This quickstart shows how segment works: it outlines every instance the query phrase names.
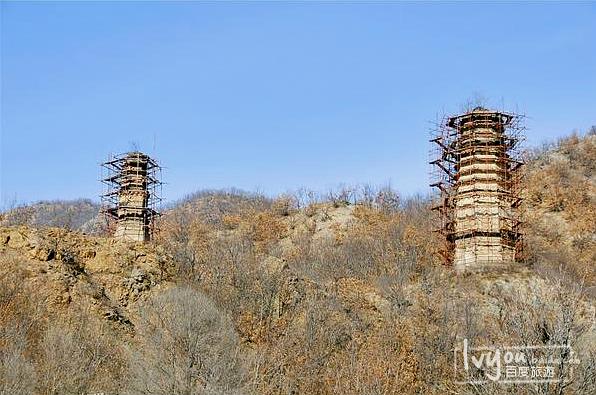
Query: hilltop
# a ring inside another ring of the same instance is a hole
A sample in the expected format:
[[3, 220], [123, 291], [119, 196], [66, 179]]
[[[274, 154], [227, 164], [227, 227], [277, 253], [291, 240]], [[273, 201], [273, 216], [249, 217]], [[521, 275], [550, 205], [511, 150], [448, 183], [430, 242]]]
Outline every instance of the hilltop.
[[91, 234], [101, 233], [104, 227], [103, 220], [100, 216], [100, 205], [88, 199], [77, 199], [79, 200], [65, 201], [61, 200], [53, 201], [42, 201], [34, 203], [30, 205], [18, 205], [0, 214], [0, 226], [25, 225], [35, 228], [46, 227], [57, 227], [70, 230], [76, 230]]

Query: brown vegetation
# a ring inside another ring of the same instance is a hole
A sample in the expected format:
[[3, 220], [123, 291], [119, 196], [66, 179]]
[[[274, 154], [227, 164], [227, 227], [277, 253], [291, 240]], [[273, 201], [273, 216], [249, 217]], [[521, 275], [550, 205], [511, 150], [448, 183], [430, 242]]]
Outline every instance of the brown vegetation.
[[[101, 237], [91, 237], [62, 230], [11, 227], [0, 229], [0, 393], [73, 394], [100, 392], [107, 394], [448, 394], [590, 394], [596, 392], [596, 357], [593, 306], [589, 291], [594, 279], [594, 135], [567, 139], [545, 152], [535, 152], [527, 173], [528, 263], [509, 273], [458, 276], [437, 261], [427, 200], [419, 199], [400, 200], [390, 189], [344, 189], [323, 200], [304, 193], [273, 200], [236, 191], [201, 193], [171, 208], [160, 225], [161, 231], [153, 244], [125, 244]], [[570, 384], [502, 385], [459, 385], [454, 382], [453, 350], [465, 338], [477, 345], [508, 344], [571, 344], [581, 361]]]
[[538, 270], [545, 272], [563, 272], [575, 281], [583, 281], [596, 292], [596, 237], [596, 153], [596, 128], [583, 137], [575, 134], [559, 141], [556, 145], [537, 150], [530, 154], [526, 178], [526, 194], [525, 207], [527, 226], [529, 254]]

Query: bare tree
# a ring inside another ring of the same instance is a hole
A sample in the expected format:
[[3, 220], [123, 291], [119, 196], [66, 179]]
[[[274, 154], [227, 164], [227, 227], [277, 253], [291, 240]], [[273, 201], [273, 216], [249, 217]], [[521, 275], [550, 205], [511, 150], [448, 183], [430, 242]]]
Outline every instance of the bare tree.
[[148, 394], [188, 395], [201, 394], [227, 394], [239, 392], [242, 384], [242, 372], [238, 355], [238, 339], [231, 323], [216, 307], [213, 302], [201, 293], [187, 287], [171, 289], [149, 300], [140, 312], [138, 339], [137, 348], [130, 353], [130, 363], [133, 377], [131, 389], [133, 393]]
[[37, 389], [39, 394], [77, 394], [89, 392], [96, 374], [100, 366], [109, 357], [105, 349], [102, 353], [101, 347], [97, 348], [91, 339], [85, 339], [82, 330], [72, 330], [60, 324], [47, 329], [40, 343], [41, 358], [37, 361], [38, 373]]

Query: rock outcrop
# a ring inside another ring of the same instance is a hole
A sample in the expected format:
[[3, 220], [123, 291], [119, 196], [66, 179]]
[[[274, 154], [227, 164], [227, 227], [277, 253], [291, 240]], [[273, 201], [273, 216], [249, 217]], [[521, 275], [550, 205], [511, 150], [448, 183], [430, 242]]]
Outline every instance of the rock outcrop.
[[0, 228], [0, 274], [6, 279], [16, 276], [23, 283], [24, 292], [30, 293], [29, 300], [43, 301], [49, 312], [59, 314], [68, 314], [68, 308], [73, 306], [94, 311], [124, 330], [132, 330], [131, 311], [130, 306], [156, 289], [167, 286], [171, 268], [171, 260], [160, 247], [140, 243], [136, 244], [124, 243], [109, 239], [89, 236], [56, 228], [40, 229], [33, 229], [26, 227]]

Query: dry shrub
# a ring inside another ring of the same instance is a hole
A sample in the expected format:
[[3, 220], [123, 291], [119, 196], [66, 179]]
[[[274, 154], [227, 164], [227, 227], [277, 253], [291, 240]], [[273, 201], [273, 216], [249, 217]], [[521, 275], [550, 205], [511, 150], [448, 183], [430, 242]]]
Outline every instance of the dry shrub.
[[596, 135], [589, 134], [585, 136], [573, 135], [550, 147], [535, 151], [531, 154], [524, 179], [525, 199], [523, 207], [529, 259], [540, 272], [547, 273], [557, 273], [560, 266], [564, 271], [564, 275], [573, 277], [577, 281], [584, 281], [592, 287], [596, 282], [596, 267], [592, 264], [596, 259], [596, 241], [593, 236], [596, 232], [596, 185], [594, 181], [594, 173], [596, 154]]
[[282, 195], [273, 201], [271, 208], [271, 211], [276, 215], [286, 217], [293, 213], [295, 213], [297, 209], [297, 201], [294, 197], [286, 195]]
[[115, 390], [118, 381], [122, 379], [121, 374], [123, 367], [123, 362], [114, 347], [115, 343], [113, 338], [107, 334], [109, 330], [105, 324], [89, 318], [88, 314], [84, 314], [76, 321], [51, 324], [44, 332], [38, 346], [39, 355], [35, 360], [37, 375], [37, 392], [41, 394], [74, 394]]
[[240, 225], [242, 221], [242, 217], [239, 215], [224, 215], [222, 218], [222, 223], [225, 229], [229, 230], [233, 230], [238, 228]]
[[109, 327], [92, 314], [79, 310], [74, 305], [66, 316], [53, 315], [54, 319], [48, 322], [45, 304], [24, 292], [35, 292], [25, 288], [23, 274], [3, 272], [0, 278], [0, 394], [76, 394], [103, 391], [115, 391], [122, 379], [123, 362], [117, 351], [116, 341]]
[[329, 386], [328, 393], [373, 394], [411, 394], [418, 393], [421, 389], [421, 378], [418, 357], [414, 351], [411, 329], [396, 320], [382, 323], [380, 328], [372, 330], [362, 345], [358, 345], [355, 341], [341, 359], [334, 361], [329, 373]]
[[189, 236], [189, 245], [192, 249], [195, 255], [195, 258], [201, 265], [207, 262], [209, 256], [211, 243], [213, 242], [214, 236], [212, 227], [198, 220], [193, 220], [188, 228]]
[[39, 336], [40, 327], [39, 316], [27, 297], [22, 291], [23, 279], [21, 273], [8, 272], [7, 262], [1, 261], [2, 269], [0, 269], [0, 394], [7, 394], [32, 393], [36, 383], [35, 369], [33, 363], [27, 354], [31, 349], [33, 344]]
[[201, 293], [187, 287], [171, 289], [149, 300], [140, 311], [137, 343], [130, 356], [130, 362], [132, 375], [131, 386], [132, 392], [142, 394], [150, 393], [155, 394], [189, 395], [198, 394], [230, 394], [239, 392], [242, 385], [242, 374], [240, 361], [238, 357], [238, 338], [229, 319], [219, 311], [212, 301]]
[[296, 258], [296, 266], [308, 266], [310, 271], [328, 277], [336, 278], [344, 276], [355, 276], [374, 277], [407, 273], [405, 277], [413, 275], [419, 265], [429, 264], [432, 259], [431, 254], [432, 236], [426, 225], [420, 223], [417, 216], [412, 213], [410, 208], [390, 213], [374, 208], [358, 205], [353, 212], [355, 221], [333, 241], [312, 242], [306, 247], [302, 247], [303, 253]]
[[239, 227], [241, 232], [254, 242], [257, 250], [264, 252], [268, 250], [272, 243], [277, 241], [286, 235], [288, 229], [284, 221], [271, 212], [268, 211], [254, 214], [250, 213], [244, 216], [242, 221]]

